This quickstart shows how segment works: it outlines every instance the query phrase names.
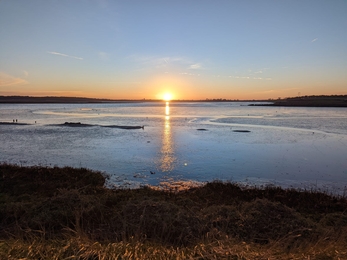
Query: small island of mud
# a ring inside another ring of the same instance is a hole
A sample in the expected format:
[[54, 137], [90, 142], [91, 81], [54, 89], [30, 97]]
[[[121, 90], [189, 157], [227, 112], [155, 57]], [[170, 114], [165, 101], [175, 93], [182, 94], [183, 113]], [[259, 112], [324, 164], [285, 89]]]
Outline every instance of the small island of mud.
[[252, 131], [248, 130], [232, 130], [233, 132], [244, 133], [249, 133]]
[[99, 127], [116, 128], [129, 130], [134, 129], [144, 129], [144, 126], [131, 126], [113, 125], [105, 125], [91, 124], [87, 124], [79, 122], [66, 122], [63, 124], [59, 124], [55, 126], [60, 126], [77, 127], [93, 127], [97, 126]]
[[97, 126], [95, 125], [89, 124], [85, 124], [80, 122], [64, 122], [66, 123], [59, 125], [62, 126], [77, 127], [86, 127]]

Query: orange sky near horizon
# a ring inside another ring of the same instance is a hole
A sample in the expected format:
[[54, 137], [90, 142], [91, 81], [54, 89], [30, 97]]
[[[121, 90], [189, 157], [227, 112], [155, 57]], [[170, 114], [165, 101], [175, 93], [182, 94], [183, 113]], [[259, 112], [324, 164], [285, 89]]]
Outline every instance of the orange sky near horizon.
[[[97, 81], [100, 79], [91, 80], [86, 83], [80, 83], [75, 79], [63, 81], [59, 79], [52, 84], [51, 79], [40, 79], [37, 84], [27, 82], [19, 78], [15, 78], [0, 74], [4, 80], [0, 81], [2, 86], [0, 95], [45, 96], [83, 97], [94, 98], [121, 99], [163, 99], [164, 93], [170, 93], [173, 100], [201, 100], [210, 99], [253, 100], [261, 100], [310, 95], [342, 95], [347, 94], [347, 92], [344, 84], [335, 83], [336, 88], [327, 88], [325, 82], [310, 85], [303, 80], [303, 83], [298, 80], [290, 82], [284, 82], [274, 79], [264, 80], [247, 77], [241, 78], [235, 78], [216, 76], [206, 76], [174, 75], [174, 73], [166, 72], [166, 74], [149, 77], [145, 77], [140, 81], [127, 82]], [[6, 81], [15, 83], [6, 85]]]
[[185, 80], [181, 78], [175, 78], [166, 76], [155, 77], [147, 82], [139, 82], [119, 84], [105, 83], [94, 84], [90, 83], [82, 86], [79, 84], [65, 83], [63, 87], [59, 85], [59, 91], [55, 90], [56, 86], [54, 84], [51, 91], [49, 82], [40, 86], [34, 86], [28, 83], [19, 84], [16, 86], [9, 86], [8, 91], [4, 91], [0, 94], [9, 96], [13, 95], [32, 96], [40, 97], [44, 96], [79, 97], [96, 98], [119, 99], [163, 99], [165, 93], [170, 93], [173, 100], [200, 100], [211, 99], [252, 100], [263, 100], [309, 95], [345, 95], [344, 86], [340, 88], [327, 88], [323, 85], [317, 87], [317, 85], [310, 87], [306, 85], [303, 86], [296, 82], [292, 86], [288, 83], [281, 88], [276, 87], [277, 83], [272, 80], [268, 82], [262, 82], [266, 87], [257, 91], [259, 84], [256, 87], [254, 82], [248, 83], [245, 79], [229, 83], [218, 82], [218, 78], [215, 82], [205, 80], [199, 81]]

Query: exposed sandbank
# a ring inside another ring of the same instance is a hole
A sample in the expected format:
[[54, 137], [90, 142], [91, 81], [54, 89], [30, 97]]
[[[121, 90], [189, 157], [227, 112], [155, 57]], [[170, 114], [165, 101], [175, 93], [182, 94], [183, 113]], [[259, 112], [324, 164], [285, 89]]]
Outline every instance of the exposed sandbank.
[[[88, 124], [77, 122], [66, 122], [62, 124], [52, 124], [48, 126], [58, 126], [77, 127], [99, 127], [116, 128], [129, 130], [136, 129], [144, 129], [144, 126], [136, 126], [110, 125], [104, 125], [92, 124]], [[34, 125], [32, 124], [25, 123], [11, 122], [0, 122], [0, 125], [19, 125], [23, 126], [28, 125]]]
[[134, 129], [144, 129], [144, 126], [131, 126], [113, 125], [106, 125], [90, 124], [86, 124], [78, 122], [66, 122], [63, 124], [58, 124], [55, 126], [60, 126], [77, 127], [91, 127], [95, 126], [104, 127], [112, 128], [127, 129], [129, 130]]
[[0, 122], [0, 125], [30, 125], [32, 124], [25, 123], [11, 122]]

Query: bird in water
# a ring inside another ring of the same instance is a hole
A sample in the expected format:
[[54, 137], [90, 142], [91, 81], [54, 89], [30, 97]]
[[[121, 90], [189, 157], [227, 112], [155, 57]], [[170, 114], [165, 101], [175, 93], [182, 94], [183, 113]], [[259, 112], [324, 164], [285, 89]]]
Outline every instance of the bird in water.
[[150, 172], [151, 174], [155, 174], [155, 172], [151, 171]]

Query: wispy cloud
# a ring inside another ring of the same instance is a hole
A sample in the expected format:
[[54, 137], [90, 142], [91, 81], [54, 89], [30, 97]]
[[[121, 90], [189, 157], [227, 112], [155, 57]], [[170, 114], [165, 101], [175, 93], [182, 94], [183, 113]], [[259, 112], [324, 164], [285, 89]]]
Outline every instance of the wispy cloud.
[[226, 77], [237, 79], [252, 80], [272, 80], [271, 76], [269, 73], [270, 68], [266, 67], [262, 67], [264, 68], [260, 68], [253, 70], [254, 69], [249, 69], [246, 71], [241, 72], [237, 71], [236, 70], [233, 74], [235, 75], [230, 75]]
[[24, 70], [23, 71], [24, 74], [27, 78], [29, 75], [28, 71]]
[[318, 40], [318, 38], [316, 38], [311, 41], [312, 43]]
[[229, 78], [242, 79], [252, 79], [248, 76], [228, 76]]
[[26, 80], [19, 78], [14, 77], [3, 72], [0, 72], [0, 87], [7, 86], [21, 85], [28, 84], [28, 82]]
[[151, 67], [158, 68], [164, 68], [166, 67], [168, 63], [167, 59], [169, 59], [169, 57], [158, 57], [142, 55], [134, 54], [127, 57], [127, 59], [131, 61], [139, 64], [145, 68]]
[[55, 55], [57, 55], [65, 57], [72, 58], [80, 60], [83, 60], [83, 58], [75, 56], [73, 56], [61, 53], [55, 52], [47, 51], [47, 53]]
[[268, 90], [255, 92], [252, 93], [257, 93], [257, 94], [261, 93], [266, 94], [267, 93], [278, 92], [272, 89], [270, 90]]
[[200, 74], [196, 74], [184, 72], [178, 73], [181, 75], [194, 76], [200, 76]]
[[240, 79], [253, 80], [267, 80], [269, 81], [273, 79], [270, 77], [264, 78], [260, 77], [256, 77], [242, 76], [227, 76], [230, 78]]
[[201, 69], [202, 67], [201, 63], [196, 63], [191, 65], [190, 64], [189, 69]]
[[132, 60], [130, 61], [136, 62], [146, 67], [153, 67], [158, 69], [163, 68], [167, 68], [171, 66], [178, 66], [182, 68], [183, 67], [186, 69], [200, 69], [203, 67], [201, 63], [197, 63], [186, 57], [176, 56], [162, 56], [164, 57], [152, 56], [141, 55], [133, 54], [135, 55], [128, 56], [127, 59]]

